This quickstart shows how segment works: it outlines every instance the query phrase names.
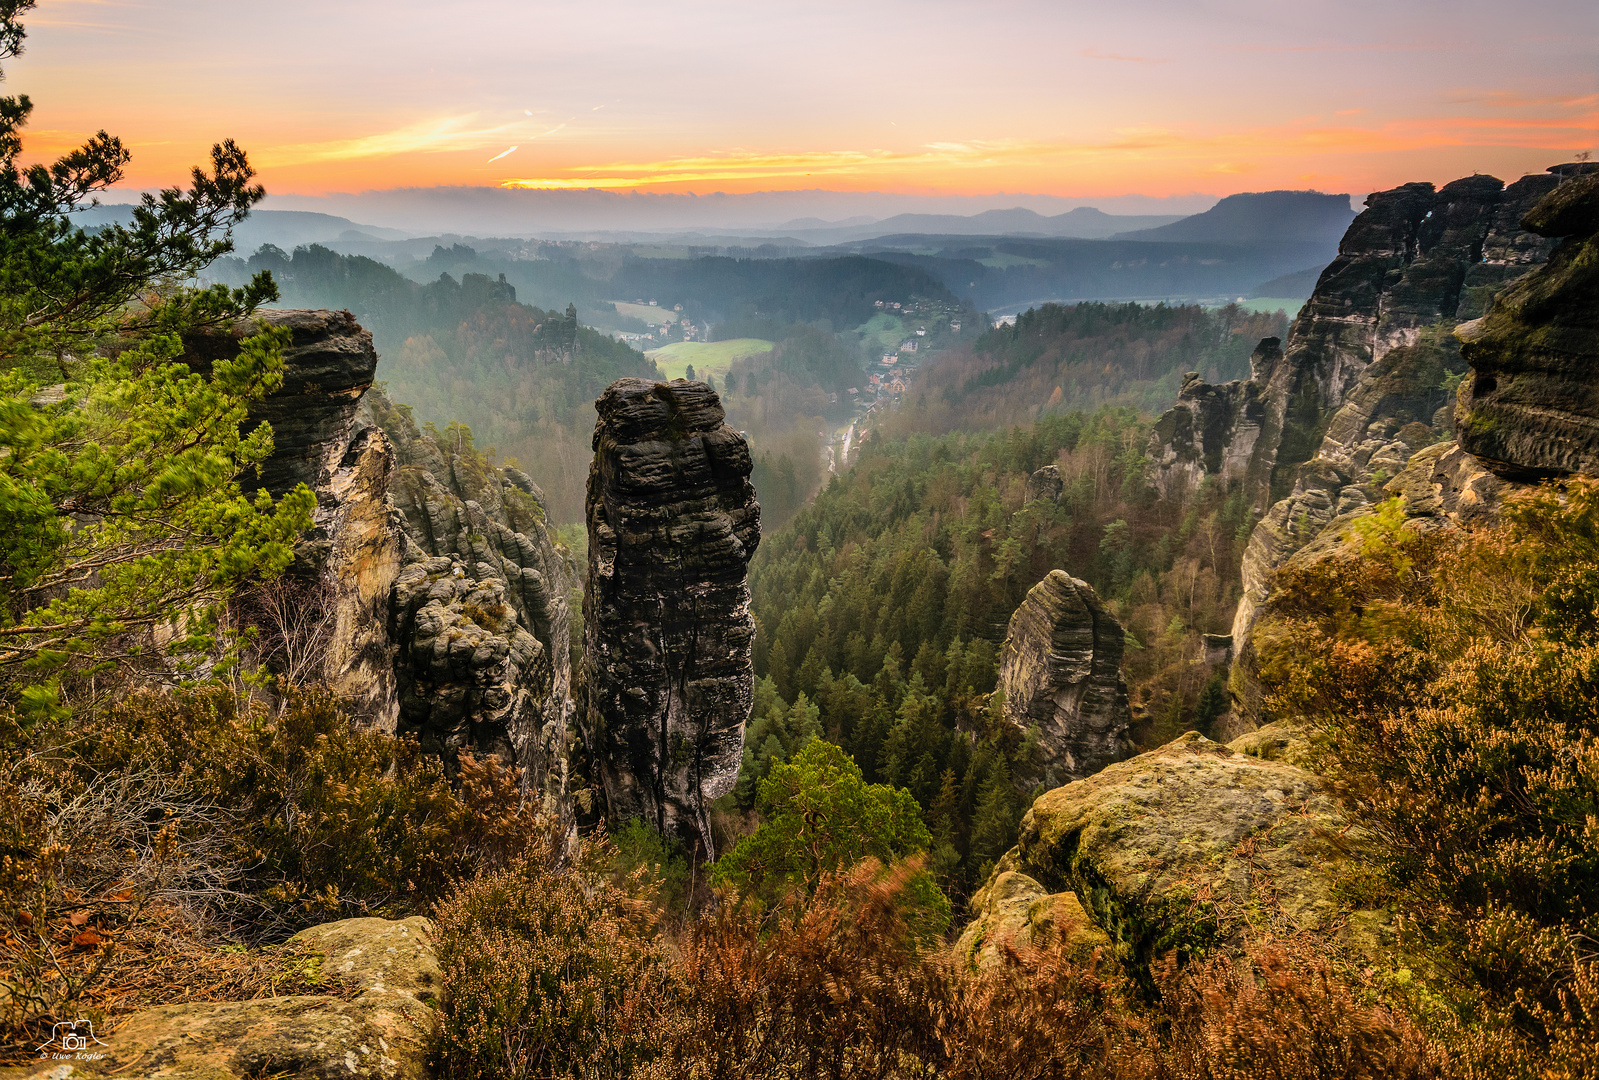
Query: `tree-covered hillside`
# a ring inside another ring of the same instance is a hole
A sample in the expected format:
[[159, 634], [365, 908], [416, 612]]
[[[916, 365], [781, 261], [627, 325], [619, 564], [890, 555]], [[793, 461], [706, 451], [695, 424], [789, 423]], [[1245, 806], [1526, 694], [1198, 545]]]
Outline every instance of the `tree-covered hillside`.
[[1249, 354], [1262, 337], [1286, 334], [1286, 313], [1256, 314], [1232, 305], [1213, 310], [1197, 306], [1085, 303], [1074, 305], [1047, 304], [1021, 314], [1013, 324], [994, 327], [966, 349], [950, 350], [927, 365], [918, 376], [909, 402], [882, 425], [888, 434], [994, 429], [1048, 415], [1103, 406], [1127, 406], [1154, 414], [1173, 403], [1185, 371], [1199, 371], [1210, 383], [1249, 377]]
[[[848, 750], [869, 779], [909, 788], [938, 842], [936, 862], [958, 893], [978, 883], [980, 870], [1010, 846], [1035, 770], [1022, 732], [1007, 726], [986, 698], [996, 685], [995, 661], [1009, 618], [1028, 590], [1055, 567], [1091, 582], [1129, 632], [1127, 673], [1142, 740], [1155, 743], [1208, 719], [1198, 710], [1210, 673], [1200, 664], [1202, 632], [1225, 632], [1237, 595], [1237, 570], [1251, 518], [1245, 504], [1207, 486], [1185, 504], [1158, 500], [1145, 481], [1146, 423], [1130, 409], [1059, 415], [1010, 432], [870, 443], [853, 470], [835, 480], [784, 529], [763, 543], [751, 568], [759, 686], [738, 797], [748, 804], [756, 780], [809, 734], [821, 734]], [[1030, 472], [1057, 463], [1065, 486], [1059, 501], [1023, 498]]]

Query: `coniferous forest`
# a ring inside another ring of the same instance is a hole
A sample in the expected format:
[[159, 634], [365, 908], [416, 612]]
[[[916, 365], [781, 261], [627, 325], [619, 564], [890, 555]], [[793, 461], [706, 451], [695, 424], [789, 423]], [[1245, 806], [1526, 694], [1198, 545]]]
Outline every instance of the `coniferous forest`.
[[[386, 13], [393, 37], [337, 3], [322, 18], [372, 29], [368, 52], [389, 63], [421, 25], [430, 40], [402, 66], [443, 105], [452, 79], [489, 91], [556, 39], [588, 113], [479, 109], [344, 139], [322, 79], [386, 76], [301, 34], [291, 71], [262, 13], [219, 8], [192, 27], [157, 9], [97, 4], [94, 24], [24, 0], [0, 0], [0, 62], [64, 103], [0, 96], [0, 1080], [646, 1080], [1454, 1080], [1578, 1080], [1599, 1075], [1599, 188], [1588, 154], [1504, 180], [1479, 170], [1446, 184], [1387, 176], [1369, 196], [1290, 190], [1119, 199], [1116, 215], [1055, 195], [896, 194], [945, 169], [1008, 193], [1081, 152], [1177, 191], [1268, 168], [1222, 138], [1128, 129], [1072, 143], [928, 141], [911, 151], [732, 150], [693, 134], [746, 98], [777, 128], [800, 88], [827, 137], [849, 140], [831, 95], [895, 128], [914, 121], [841, 60], [816, 84], [817, 27], [838, 16], [618, 8], [594, 43], [508, 5]], [[692, 116], [639, 113], [623, 14], [692, 61], [708, 39], [745, 45], [763, 75], [689, 109], [657, 67], [643, 91]], [[974, 24], [931, 10], [894, 22], [896, 84], [938, 72], [941, 116], [992, 90], [968, 72]], [[1542, 77], [1587, 39], [1563, 22], [1525, 41], [1454, 11], [1449, 63]], [[984, 43], [1020, 81], [1055, 78], [1022, 61], [1045, 39], [1053, 68], [1133, 61], [1145, 100], [1169, 58], [1068, 50], [1042, 8]], [[226, 138], [174, 173], [192, 118], [145, 116], [170, 69], [214, 96], [201, 119], [256, 116], [259, 153]], [[1250, 54], [1297, 110], [1325, 52], [1367, 51], [1279, 33]], [[1429, 169], [1522, 160], [1463, 125], [1410, 148]], [[1288, 176], [1345, 167], [1366, 121], [1349, 108]], [[218, 26], [258, 43], [262, 67], [217, 81]], [[72, 133], [112, 79], [130, 135]], [[1511, 96], [1485, 91], [1450, 104], [1496, 132], [1514, 128]], [[203, 42], [208, 82], [152, 26]], [[255, 83], [301, 141], [273, 144]], [[601, 147], [610, 120], [655, 161]], [[1202, 43], [1212, 31], [1173, 10], [1161, 18]], [[432, 187], [366, 170], [431, 168]]]

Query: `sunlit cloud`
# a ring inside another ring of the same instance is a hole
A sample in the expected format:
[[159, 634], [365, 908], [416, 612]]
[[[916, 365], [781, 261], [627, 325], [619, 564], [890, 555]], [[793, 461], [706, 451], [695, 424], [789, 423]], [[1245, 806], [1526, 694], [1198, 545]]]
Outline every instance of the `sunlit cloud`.
[[1368, 126], [1315, 122], [1232, 130], [1195, 131], [1151, 126], [1124, 128], [1092, 140], [935, 142], [907, 151], [868, 149], [781, 153], [741, 151], [641, 161], [609, 161], [554, 171], [548, 175], [505, 179], [501, 186], [530, 189], [629, 189], [689, 183], [806, 182], [859, 178], [881, 181], [947, 181], [955, 174], [993, 170], [1036, 169], [1065, 170], [1110, 162], [1162, 161], [1210, 175], [1237, 175], [1258, 171], [1264, 162], [1291, 159], [1309, 154], [1351, 156], [1486, 144], [1558, 152], [1588, 140], [1599, 125], [1599, 111], [1564, 117], [1435, 117]]
[[460, 150], [484, 149], [500, 141], [515, 125], [503, 124], [487, 127], [475, 127], [476, 115], [468, 115], [420, 122], [391, 131], [347, 139], [266, 147], [254, 156], [263, 167], [283, 167], [316, 163], [390, 157], [410, 153], [433, 153]]
[[514, 145], [490, 159], [489, 158], [487, 164], [491, 164], [504, 158], [515, 152], [519, 147]]

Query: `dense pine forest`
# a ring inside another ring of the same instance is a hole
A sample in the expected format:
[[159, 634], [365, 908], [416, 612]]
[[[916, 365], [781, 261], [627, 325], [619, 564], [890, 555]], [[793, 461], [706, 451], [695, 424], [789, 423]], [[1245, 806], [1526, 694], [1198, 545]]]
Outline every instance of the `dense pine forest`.
[[[1142, 742], [1154, 746], [1193, 726], [1206, 727], [1218, 711], [1214, 699], [1200, 706], [1213, 673], [1203, 665], [1203, 633], [1226, 633], [1237, 598], [1237, 568], [1253, 517], [1243, 500], [1209, 485], [1184, 502], [1160, 501], [1146, 480], [1147, 421], [1127, 408], [1057, 416], [1000, 434], [929, 436], [869, 443], [852, 471], [834, 480], [786, 528], [765, 541], [750, 571], [753, 607], [760, 625], [755, 667], [761, 680], [736, 801], [749, 806], [756, 782], [810, 734], [821, 734], [847, 749], [869, 779], [909, 789], [940, 844], [934, 854], [954, 891], [964, 895], [1014, 841], [1014, 828], [1038, 781], [1023, 734], [997, 719], [989, 694], [995, 689], [997, 652], [1010, 616], [1032, 585], [1060, 566], [1094, 585], [1129, 632], [1127, 671]], [[1025, 499], [1026, 482], [1034, 469], [1057, 464], [1064, 484], [1060, 498]]]

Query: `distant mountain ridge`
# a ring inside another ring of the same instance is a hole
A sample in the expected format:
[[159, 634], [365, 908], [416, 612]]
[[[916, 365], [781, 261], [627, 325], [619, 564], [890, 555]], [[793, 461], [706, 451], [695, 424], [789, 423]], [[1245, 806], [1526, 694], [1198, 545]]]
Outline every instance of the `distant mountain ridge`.
[[1335, 248], [1355, 216], [1348, 194], [1329, 194], [1313, 191], [1274, 191], [1230, 195], [1208, 210], [1168, 224], [1116, 234], [1114, 238], [1121, 240], [1232, 244], [1295, 243], [1329, 243]]
[[985, 236], [1015, 236], [1090, 239], [1099, 239], [1134, 230], [1147, 230], [1185, 220], [1183, 215], [1112, 215], [1092, 207], [1078, 207], [1057, 215], [1045, 215], [1024, 207], [988, 210], [972, 215], [902, 213], [880, 220], [859, 223], [843, 222], [789, 222], [784, 230], [796, 238], [815, 244], [836, 244], [896, 235]]

